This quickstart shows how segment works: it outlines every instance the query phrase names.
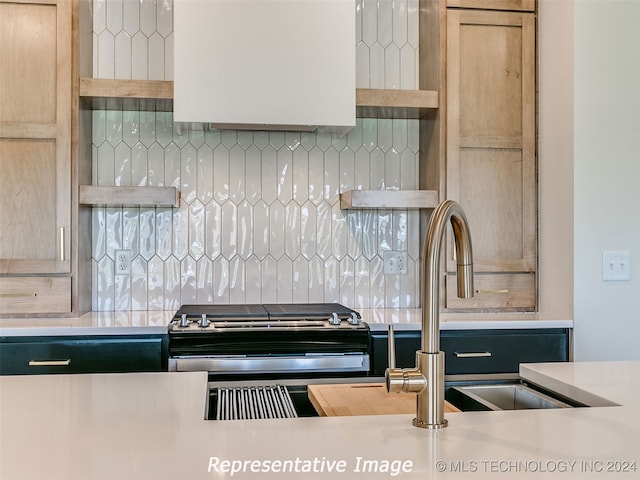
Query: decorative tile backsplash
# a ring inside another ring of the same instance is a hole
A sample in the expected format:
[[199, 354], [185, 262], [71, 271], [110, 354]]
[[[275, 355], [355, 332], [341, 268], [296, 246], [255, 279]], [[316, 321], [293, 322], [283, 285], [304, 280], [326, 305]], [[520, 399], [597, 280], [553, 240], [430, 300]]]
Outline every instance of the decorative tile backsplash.
[[[92, 0], [93, 10], [93, 44], [94, 76], [100, 78], [155, 80], [173, 80], [173, 0]], [[419, 0], [354, 0], [356, 11], [356, 84], [362, 88], [373, 88], [416, 89], [418, 84], [418, 14]]]
[[[171, 310], [190, 303], [340, 302], [354, 308], [419, 307], [419, 215], [417, 211], [389, 210], [339, 210], [339, 192], [352, 189], [414, 189], [418, 187], [418, 121], [358, 119], [356, 127], [346, 136], [285, 132], [206, 130], [194, 124], [181, 133], [174, 129], [171, 113], [97, 110], [93, 113], [93, 183], [97, 185], [176, 186], [181, 192], [180, 208], [93, 208], [93, 311]], [[94, 0], [94, 76], [104, 78], [172, 79], [172, 2], [168, 0]], [[359, 87], [384, 88], [417, 88], [417, 0], [357, 0], [357, 82]], [[390, 250], [408, 252], [408, 275], [383, 275], [383, 253]], [[115, 275], [114, 252], [121, 249], [131, 250], [131, 275]]]

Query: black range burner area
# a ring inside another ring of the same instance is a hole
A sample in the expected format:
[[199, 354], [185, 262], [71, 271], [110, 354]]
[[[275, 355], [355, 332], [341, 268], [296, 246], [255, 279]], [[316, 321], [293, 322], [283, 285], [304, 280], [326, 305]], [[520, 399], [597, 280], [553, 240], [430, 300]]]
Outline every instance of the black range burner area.
[[370, 340], [369, 326], [363, 322], [359, 313], [337, 303], [314, 303], [310, 304], [187, 305], [180, 308], [168, 326], [170, 369], [181, 370], [206, 370], [213, 373], [234, 371], [243, 372], [283, 372], [302, 371], [314, 372], [323, 369], [330, 371], [368, 371], [369, 365], [368, 351]]

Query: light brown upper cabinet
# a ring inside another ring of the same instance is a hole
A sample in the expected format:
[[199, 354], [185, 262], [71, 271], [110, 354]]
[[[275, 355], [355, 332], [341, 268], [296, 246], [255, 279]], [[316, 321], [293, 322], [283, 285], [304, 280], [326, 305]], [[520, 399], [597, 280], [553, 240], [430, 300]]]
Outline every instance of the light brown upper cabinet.
[[71, 20], [71, 0], [57, 2], [48, 1], [24, 3], [0, 2], [0, 276], [0, 313], [62, 313], [71, 311], [70, 243], [71, 227]]
[[535, 6], [527, 0], [460, 0], [422, 1], [431, 8], [425, 9], [424, 23], [431, 26], [431, 48], [425, 52], [424, 65], [432, 68], [424, 80], [431, 80], [430, 89], [438, 84], [444, 105], [434, 120], [424, 125], [424, 134], [431, 143], [423, 143], [425, 166], [422, 173], [434, 185], [437, 181], [443, 198], [459, 201], [470, 223], [473, 244], [476, 293], [472, 299], [458, 299], [456, 293], [453, 235], [448, 234], [445, 251], [446, 272], [442, 295], [446, 311], [536, 311], [537, 214], [536, 181], [536, 42], [535, 13], [527, 11]]

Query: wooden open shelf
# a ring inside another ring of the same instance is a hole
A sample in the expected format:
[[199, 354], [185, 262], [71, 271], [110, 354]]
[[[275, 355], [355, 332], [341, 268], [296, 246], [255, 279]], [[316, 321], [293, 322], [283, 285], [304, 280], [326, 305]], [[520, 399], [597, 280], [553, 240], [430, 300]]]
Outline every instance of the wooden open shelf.
[[[87, 78], [80, 78], [80, 95], [85, 106], [91, 109], [114, 109], [156, 111], [173, 111], [173, 81], [133, 80], [122, 80]], [[356, 116], [362, 118], [393, 118], [416, 119], [426, 117], [438, 108], [438, 92], [426, 90], [356, 89]]]
[[166, 207], [179, 207], [179, 191], [174, 187], [159, 187], [155, 186], [143, 187], [97, 186], [89, 185], [81, 185], [79, 188], [79, 203], [83, 205], [100, 206], [117, 206]]
[[137, 80], [121, 80], [86, 78], [80, 78], [80, 95], [85, 106], [91, 109], [117, 109], [151, 111], [173, 111], [173, 81]]
[[[85, 107], [91, 109], [105, 109], [155, 111], [173, 111], [173, 81], [167, 81], [95, 79], [97, 78], [80, 78], [80, 96]], [[356, 92], [356, 115], [360, 118], [383, 118], [418, 119], [427, 117], [438, 109], [438, 92], [429, 90], [365, 89], [358, 88]], [[80, 187], [80, 203], [88, 205], [128, 205], [179, 206], [179, 193], [173, 187], [102, 187], [86, 185]], [[410, 209], [433, 208], [437, 205], [438, 195], [436, 191], [423, 190], [411, 191], [351, 191], [341, 194], [341, 209], [378, 208], [399, 208]]]
[[424, 118], [428, 116], [438, 108], [438, 92], [427, 90], [406, 90], [384, 89], [356, 89], [356, 116], [360, 118], [390, 118], [415, 119]]
[[352, 190], [340, 194], [340, 209], [347, 209], [394, 208], [409, 209], [421, 209], [436, 208], [438, 201], [438, 192], [430, 190]]

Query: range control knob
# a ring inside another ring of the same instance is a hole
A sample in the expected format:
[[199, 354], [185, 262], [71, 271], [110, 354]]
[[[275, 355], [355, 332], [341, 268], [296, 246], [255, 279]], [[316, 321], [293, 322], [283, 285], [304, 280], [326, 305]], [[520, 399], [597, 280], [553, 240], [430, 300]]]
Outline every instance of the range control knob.
[[358, 325], [359, 321], [359, 320], [356, 313], [354, 312], [350, 314], [352, 315], [351, 316], [349, 320], [349, 324], [354, 325]]
[[206, 314], [203, 313], [201, 316], [201, 321], [200, 319], [199, 325], [201, 328], [205, 328], [209, 326], [209, 322]]
[[182, 314], [181, 317], [181, 319], [179, 325], [182, 328], [186, 328], [189, 326], [189, 322], [186, 314]]
[[338, 325], [341, 323], [341, 319], [339, 317], [337, 313], [333, 312], [332, 315], [331, 319], [329, 319], [330, 324], [334, 325]]

